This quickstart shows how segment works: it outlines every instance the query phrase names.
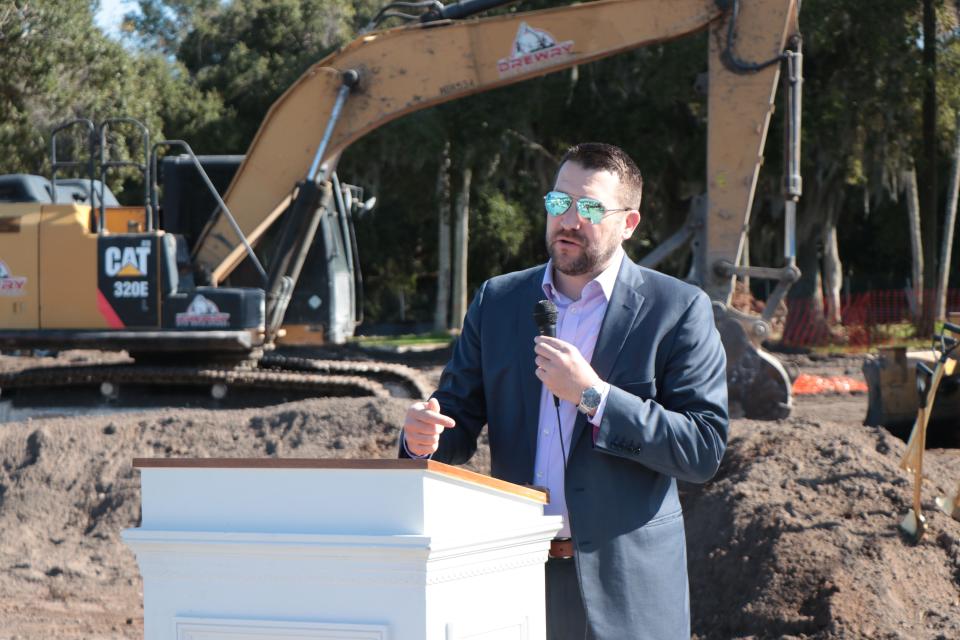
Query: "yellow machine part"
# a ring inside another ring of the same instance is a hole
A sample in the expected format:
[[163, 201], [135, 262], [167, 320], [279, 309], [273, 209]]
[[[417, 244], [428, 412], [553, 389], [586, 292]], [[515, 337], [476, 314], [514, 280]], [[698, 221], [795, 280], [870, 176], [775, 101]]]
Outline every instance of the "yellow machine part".
[[296, 324], [285, 324], [277, 336], [276, 343], [286, 346], [318, 346], [326, 344], [325, 334], [322, 326], [318, 325]]
[[39, 228], [42, 204], [37, 203], [4, 205], [0, 211], [0, 326], [13, 329], [37, 329], [40, 323], [39, 266], [37, 259], [39, 244]]
[[40, 291], [40, 329], [82, 329], [110, 328], [98, 305], [97, 233], [91, 230], [91, 207], [83, 205], [44, 205], [39, 229], [40, 247], [39, 253]]
[[[3, 204], [0, 208], [0, 326], [6, 329], [92, 329], [109, 328], [110, 324], [101, 309], [98, 292], [98, 261], [96, 223], [100, 213], [87, 206], [72, 204], [54, 205], [37, 203]], [[145, 227], [145, 211], [143, 207], [113, 207], [105, 210], [106, 232], [117, 234], [142, 231]]]
[[[125, 233], [141, 233], [145, 231], [146, 227], [146, 213], [144, 207], [133, 207], [123, 206], [121, 207], [109, 207], [105, 208], [105, 229], [107, 232], [120, 234]], [[99, 211], [94, 212], [95, 219], [99, 220]]]

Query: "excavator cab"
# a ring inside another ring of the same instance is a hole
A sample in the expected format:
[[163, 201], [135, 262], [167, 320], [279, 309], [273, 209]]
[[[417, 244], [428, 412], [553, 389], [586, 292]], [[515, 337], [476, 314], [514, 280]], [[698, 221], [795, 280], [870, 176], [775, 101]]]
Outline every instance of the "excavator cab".
[[[353, 335], [355, 328], [362, 320], [362, 280], [353, 218], [373, 208], [373, 200], [364, 201], [362, 188], [339, 182], [338, 174], [332, 173], [330, 200], [324, 207], [330, 213], [320, 217], [315, 235], [305, 247], [307, 254], [284, 315], [282, 328], [277, 337], [277, 343], [288, 345], [340, 344]], [[159, 165], [158, 179], [163, 188], [159, 209], [164, 229], [183, 238], [188, 249], [192, 249], [219, 213], [218, 205], [211, 191], [207, 189], [189, 154], [166, 156]], [[198, 161], [218, 192], [225, 192], [245, 157], [238, 155], [197, 156]], [[280, 239], [283, 223], [271, 227], [257, 244], [257, 256], [268, 272], [281, 261]], [[247, 258], [222, 282], [227, 286], [263, 286], [254, 261]]]

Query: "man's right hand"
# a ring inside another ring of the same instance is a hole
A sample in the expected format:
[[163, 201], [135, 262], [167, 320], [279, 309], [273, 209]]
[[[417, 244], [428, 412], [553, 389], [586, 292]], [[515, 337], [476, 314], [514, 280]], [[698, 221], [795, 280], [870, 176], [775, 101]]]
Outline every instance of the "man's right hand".
[[445, 429], [455, 427], [455, 420], [440, 413], [439, 402], [435, 398], [431, 398], [426, 402], [418, 402], [411, 405], [406, 414], [403, 430], [407, 451], [411, 454], [418, 456], [429, 456], [438, 450], [440, 436]]

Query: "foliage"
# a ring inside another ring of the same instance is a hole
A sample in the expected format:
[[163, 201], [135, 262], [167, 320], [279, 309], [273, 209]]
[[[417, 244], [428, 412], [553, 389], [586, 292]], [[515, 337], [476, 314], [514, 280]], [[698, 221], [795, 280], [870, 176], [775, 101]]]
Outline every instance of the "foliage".
[[368, 0], [353, 3], [348, 0], [235, 0], [226, 4], [215, 0], [140, 0], [140, 17], [133, 13], [126, 21], [134, 32], [133, 39], [143, 44], [154, 44], [175, 55], [186, 71], [192, 84], [203, 92], [217, 94], [225, 107], [219, 118], [183, 131], [200, 153], [244, 153], [271, 104], [311, 65], [348, 40], [361, 23], [367, 20], [372, 9]]
[[[437, 260], [437, 205], [434, 190], [442, 148], [450, 143], [452, 190], [456, 195], [464, 169], [472, 169], [470, 283], [544, 259], [542, 197], [552, 182], [559, 158], [570, 143], [599, 139], [620, 145], [640, 163], [646, 182], [641, 229], [626, 248], [637, 259], [682, 225], [692, 198], [705, 190], [706, 96], [698, 89], [706, 64], [707, 38], [704, 34], [657, 45], [436, 107], [395, 121], [355, 143], [339, 162], [340, 177], [378, 196], [378, 208], [356, 224], [366, 286], [368, 319], [430, 318]], [[69, 118], [134, 115], [146, 121], [154, 134], [186, 139], [200, 153], [243, 153], [271, 104], [310, 66], [355, 36], [382, 4], [371, 0], [139, 0], [139, 12], [127, 16], [125, 46], [108, 39], [93, 26], [89, 0], [17, 0], [0, 9], [0, 53], [6, 72], [0, 79], [0, 140], [2, 171], [45, 171], [50, 127]], [[805, 53], [803, 153], [806, 194], [801, 203], [801, 250], [808, 274], [817, 270], [819, 235], [832, 206], [840, 230], [841, 254], [854, 283], [901, 286], [907, 248], [902, 202], [897, 202], [899, 170], [919, 153], [922, 74], [920, 55], [920, 3], [910, 0], [806, 0], [801, 16]], [[780, 118], [774, 118], [751, 223], [753, 263], [771, 266], [781, 265]], [[942, 29], [938, 77], [942, 157], [947, 159], [960, 102], [960, 51], [955, 2], [938, 2]], [[663, 269], [683, 276], [688, 255], [679, 255]], [[534, 0], [498, 12], [534, 10], [556, 3]], [[813, 295], [816, 288], [808, 282], [795, 288], [799, 295]]]
[[[901, 171], [912, 165], [922, 149], [921, 111], [925, 73], [922, 66], [921, 5], [913, 0], [882, 0], [868, 5], [858, 0], [810, 1], [804, 3], [800, 21], [804, 36], [805, 70], [803, 117], [803, 157], [804, 195], [800, 203], [798, 230], [798, 264], [804, 276], [790, 291], [791, 300], [811, 300], [819, 297], [820, 252], [825, 229], [837, 225], [845, 275], [864, 285], [901, 286], [906, 275], [902, 265], [909, 260], [906, 207], [899, 199]], [[952, 72], [956, 54], [952, 50], [944, 52], [937, 79], [941, 100], [939, 143], [943, 149], [949, 144], [960, 76]], [[767, 158], [777, 159], [776, 151], [768, 150]], [[771, 140], [776, 144], [780, 136], [773, 130]], [[894, 257], [888, 261], [878, 260], [880, 254]]]
[[185, 37], [192, 31], [202, 28], [214, 16], [218, 14], [221, 4], [220, 0], [138, 0], [138, 11], [128, 13], [124, 19], [123, 30], [132, 36], [140, 48], [160, 51], [167, 56], [176, 55]]
[[[177, 71], [177, 67], [155, 54], [145, 51], [130, 52], [94, 26], [90, 3], [86, 0], [37, 0], [8, 3], [0, 11], [0, 57], [5, 63], [0, 80], [0, 173], [49, 173], [50, 131], [58, 124], [76, 118], [87, 118], [97, 123], [106, 118], [131, 116], [143, 121], [155, 136], [163, 136], [165, 122], [201, 122], [216, 115], [220, 109], [217, 102], [196, 89]], [[143, 154], [142, 148], [122, 142], [114, 157], [130, 158], [131, 153]], [[67, 145], [67, 156], [81, 159], [86, 155], [85, 140], [83, 146]], [[114, 175], [110, 183], [123, 196], [122, 175]], [[142, 197], [138, 188], [131, 197]]]
[[396, 348], [400, 348], [412, 346], [431, 347], [441, 347], [449, 345], [453, 338], [450, 333], [429, 333], [425, 334], [404, 334], [396, 336], [357, 336], [351, 341], [362, 346]]

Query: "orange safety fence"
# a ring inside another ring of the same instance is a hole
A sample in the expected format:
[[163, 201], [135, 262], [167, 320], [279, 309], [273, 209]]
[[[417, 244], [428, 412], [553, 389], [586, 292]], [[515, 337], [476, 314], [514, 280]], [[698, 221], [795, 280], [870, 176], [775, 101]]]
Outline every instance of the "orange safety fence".
[[[841, 295], [839, 312], [832, 312], [826, 301], [811, 301], [799, 299], [787, 300], [787, 305], [774, 316], [774, 341], [795, 347], [808, 347], [835, 344], [866, 348], [901, 343], [905, 340], [917, 338], [915, 325], [919, 308], [933, 308], [935, 300], [934, 291], [913, 292], [905, 289], [895, 290], [872, 290], [859, 293]], [[960, 307], [960, 289], [951, 289], [947, 291], [946, 305], [947, 317], [955, 316]]]
[[821, 376], [805, 374], [800, 374], [793, 383], [792, 390], [794, 395], [810, 395], [832, 393], [860, 393], [867, 392], [867, 386], [865, 382], [848, 376]]

